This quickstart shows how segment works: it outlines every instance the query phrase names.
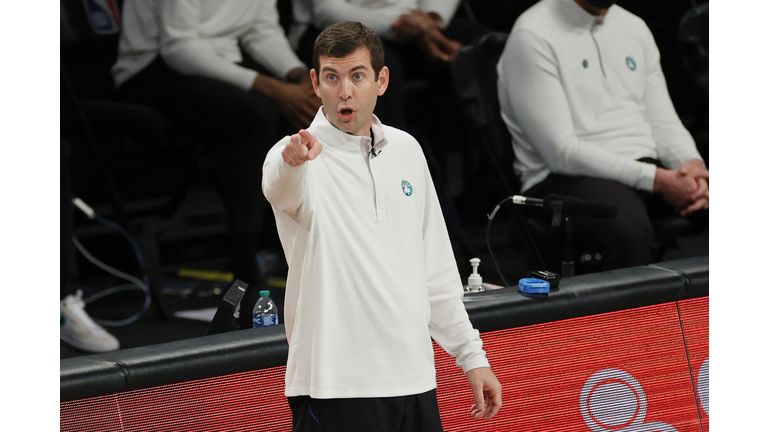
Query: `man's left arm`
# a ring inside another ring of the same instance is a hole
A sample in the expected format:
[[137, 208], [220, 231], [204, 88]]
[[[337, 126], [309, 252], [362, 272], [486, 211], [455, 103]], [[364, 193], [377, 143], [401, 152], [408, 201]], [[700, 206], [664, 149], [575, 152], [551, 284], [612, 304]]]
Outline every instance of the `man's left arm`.
[[456, 363], [465, 372], [474, 395], [474, 403], [471, 407], [471, 415], [477, 419], [484, 418], [489, 419], [495, 415], [501, 407], [501, 386], [490, 368], [479, 332], [473, 328], [463, 303], [463, 288], [445, 223], [431, 176], [425, 167], [426, 198], [423, 226], [424, 250], [425, 254], [427, 286], [431, 310], [431, 316], [429, 328], [432, 338], [447, 352], [456, 359]]
[[682, 123], [670, 98], [665, 78], [660, 63], [660, 55], [650, 30], [646, 29], [646, 54], [647, 70], [643, 100], [645, 107], [645, 116], [652, 129], [652, 134], [657, 146], [658, 157], [664, 166], [671, 169], [678, 169], [683, 162], [694, 160], [702, 161], [694, 140], [690, 133]]
[[664, 166], [673, 170], [677, 170], [677, 175], [694, 177], [697, 187], [692, 203], [680, 210], [680, 215], [685, 216], [696, 211], [709, 207], [708, 171], [689, 131], [685, 128], [676, 112], [670, 97], [663, 72], [660, 63], [660, 55], [650, 30], [646, 28], [646, 43], [648, 70], [646, 78], [646, 86], [644, 94], [645, 114], [647, 120], [651, 126], [654, 140], [656, 144], [659, 159]]

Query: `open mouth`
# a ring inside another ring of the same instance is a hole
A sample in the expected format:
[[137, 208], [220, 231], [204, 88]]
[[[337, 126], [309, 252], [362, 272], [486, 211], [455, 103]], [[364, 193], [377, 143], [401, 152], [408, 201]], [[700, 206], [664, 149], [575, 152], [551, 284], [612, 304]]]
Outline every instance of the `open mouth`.
[[341, 117], [349, 117], [353, 115], [355, 111], [354, 109], [345, 107], [338, 110]]

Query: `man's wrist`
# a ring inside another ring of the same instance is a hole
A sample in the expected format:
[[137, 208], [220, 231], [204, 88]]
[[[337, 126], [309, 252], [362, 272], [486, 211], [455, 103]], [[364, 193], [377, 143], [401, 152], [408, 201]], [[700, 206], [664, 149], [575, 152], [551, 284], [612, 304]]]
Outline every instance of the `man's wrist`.
[[665, 168], [657, 167], [654, 178], [654, 182], [652, 192], [656, 193], [660, 192], [664, 188], [669, 176], [671, 172]]

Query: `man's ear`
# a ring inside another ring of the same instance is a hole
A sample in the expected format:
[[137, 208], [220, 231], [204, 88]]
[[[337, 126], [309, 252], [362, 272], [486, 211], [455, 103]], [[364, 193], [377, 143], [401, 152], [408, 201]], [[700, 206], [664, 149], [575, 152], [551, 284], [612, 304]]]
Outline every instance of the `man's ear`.
[[379, 73], [378, 80], [378, 96], [382, 96], [388, 88], [389, 80], [389, 70], [387, 66], [383, 66]]
[[318, 77], [314, 68], [309, 72], [313, 88], [317, 97], [321, 97], [320, 95], [319, 88], [319, 84]]

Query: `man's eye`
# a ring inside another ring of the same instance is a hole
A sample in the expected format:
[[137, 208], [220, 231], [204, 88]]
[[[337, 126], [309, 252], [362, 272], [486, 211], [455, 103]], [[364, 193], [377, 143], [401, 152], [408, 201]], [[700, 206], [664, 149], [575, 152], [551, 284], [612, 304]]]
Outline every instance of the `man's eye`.
[[357, 73], [359, 74], [355, 74], [354, 77], [355, 80], [362, 80], [363, 78], [363, 74], [361, 73]]
[[334, 75], [328, 75], [327, 78], [328, 81], [335, 81], [337, 77]]

